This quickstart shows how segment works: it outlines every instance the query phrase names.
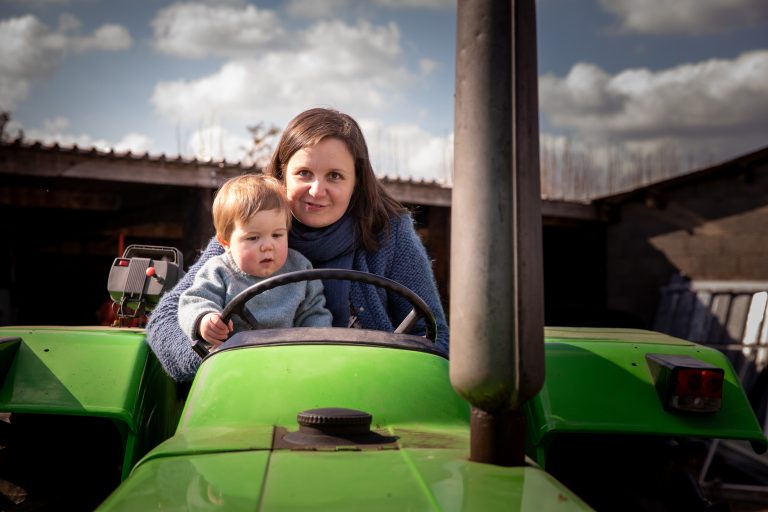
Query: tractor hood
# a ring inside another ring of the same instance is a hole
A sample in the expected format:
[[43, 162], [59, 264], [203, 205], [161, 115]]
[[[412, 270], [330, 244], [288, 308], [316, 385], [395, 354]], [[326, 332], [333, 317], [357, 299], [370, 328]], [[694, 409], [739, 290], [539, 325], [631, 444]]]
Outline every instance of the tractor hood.
[[[468, 434], [459, 430], [434, 432], [392, 428], [389, 432], [399, 440], [389, 449], [331, 448], [327, 450], [278, 450], [260, 449], [262, 445], [271, 443], [273, 429], [260, 429], [198, 432], [189, 439], [175, 438], [164, 445], [135, 469], [131, 477], [98, 510], [202, 509], [209, 510], [575, 510], [591, 510], [585, 504], [546, 473], [535, 467], [508, 468], [468, 462]], [[230, 447], [232, 451], [204, 452], [205, 444]], [[242, 450], [248, 445], [258, 447]]]
[[[99, 510], [213, 509], [240, 510], [516, 510], [589, 510], [578, 498], [537, 467], [502, 467], [469, 462], [469, 408], [450, 386], [447, 359], [427, 349], [404, 349], [407, 339], [394, 346], [307, 342], [311, 338], [323, 339], [325, 331], [305, 329], [301, 331], [303, 343], [273, 343], [271, 332], [237, 335], [228, 343], [232, 347], [208, 356], [202, 363], [191, 388], [175, 435], [148, 453], [134, 468], [130, 477], [100, 506]], [[300, 414], [319, 409], [359, 410], [371, 415], [367, 428], [377, 443], [285, 445], [290, 435], [302, 432]], [[343, 332], [370, 340], [371, 335], [352, 329]]]

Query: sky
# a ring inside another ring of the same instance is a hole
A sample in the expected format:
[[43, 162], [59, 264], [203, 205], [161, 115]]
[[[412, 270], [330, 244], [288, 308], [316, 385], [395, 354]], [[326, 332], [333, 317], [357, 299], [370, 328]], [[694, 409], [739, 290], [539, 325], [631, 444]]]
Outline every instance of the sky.
[[[12, 115], [5, 136], [85, 147], [237, 161], [263, 160], [264, 154], [253, 153], [249, 127], [282, 128], [297, 113], [315, 106], [333, 107], [352, 115], [363, 127], [377, 174], [451, 183], [454, 95], [456, 0], [196, 0], [0, 0], [0, 109]], [[557, 167], [578, 165], [593, 171], [617, 173], [659, 162], [678, 171], [719, 162], [768, 146], [768, 0], [537, 0], [539, 94], [542, 164]]]

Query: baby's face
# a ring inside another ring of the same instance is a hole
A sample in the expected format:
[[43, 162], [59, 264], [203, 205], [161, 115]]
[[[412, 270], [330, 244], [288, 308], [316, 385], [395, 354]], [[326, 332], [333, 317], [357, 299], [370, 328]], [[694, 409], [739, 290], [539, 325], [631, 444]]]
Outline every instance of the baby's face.
[[269, 277], [282, 267], [285, 263], [288, 251], [288, 241], [287, 216], [285, 211], [276, 209], [259, 211], [245, 223], [236, 222], [226, 248], [231, 254], [233, 259], [242, 271], [250, 275], [260, 277]]

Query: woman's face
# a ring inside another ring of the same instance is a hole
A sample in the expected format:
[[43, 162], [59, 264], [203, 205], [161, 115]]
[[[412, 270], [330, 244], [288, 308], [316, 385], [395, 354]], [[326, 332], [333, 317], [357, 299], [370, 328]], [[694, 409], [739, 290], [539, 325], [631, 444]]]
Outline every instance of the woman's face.
[[325, 138], [315, 145], [298, 151], [288, 161], [285, 178], [288, 199], [294, 217], [306, 226], [318, 228], [330, 225], [340, 219], [348, 208], [356, 183], [354, 160], [345, 143], [337, 138]]

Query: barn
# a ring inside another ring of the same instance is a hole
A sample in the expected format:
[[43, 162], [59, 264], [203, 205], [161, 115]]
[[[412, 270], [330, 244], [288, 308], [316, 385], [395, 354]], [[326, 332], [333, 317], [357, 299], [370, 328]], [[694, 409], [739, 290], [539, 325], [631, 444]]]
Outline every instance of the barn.
[[[205, 161], [157, 155], [105, 152], [95, 149], [17, 140], [0, 143], [0, 206], [3, 243], [0, 250], [0, 324], [38, 324], [89, 325], [102, 322], [107, 304], [106, 277], [113, 260], [130, 244], [165, 245], [180, 249], [186, 266], [192, 263], [212, 235], [210, 212], [214, 191], [229, 177], [260, 170], [232, 162]], [[604, 280], [605, 217], [595, 205], [562, 201], [543, 201], [542, 206], [545, 252], [545, 275], [549, 315], [554, 320], [569, 319], [567, 310], [577, 304], [582, 310], [599, 311], [605, 304], [604, 286], [593, 283], [592, 279]], [[384, 177], [380, 179], [389, 192], [413, 211], [417, 227], [433, 263], [436, 278], [447, 312], [449, 304], [450, 226], [451, 189], [436, 182]]]

